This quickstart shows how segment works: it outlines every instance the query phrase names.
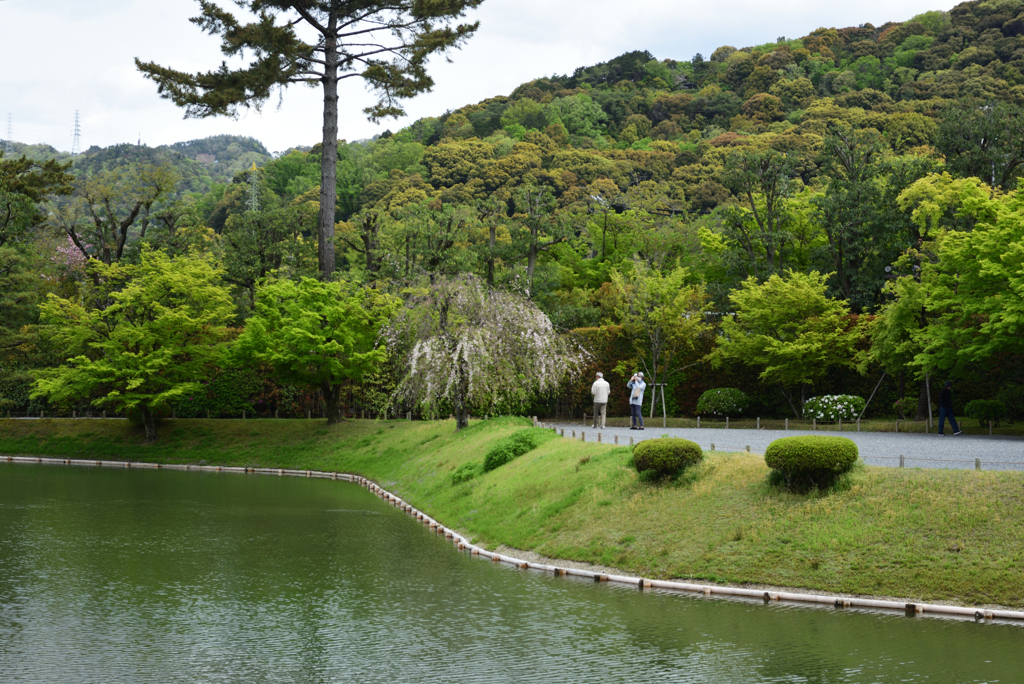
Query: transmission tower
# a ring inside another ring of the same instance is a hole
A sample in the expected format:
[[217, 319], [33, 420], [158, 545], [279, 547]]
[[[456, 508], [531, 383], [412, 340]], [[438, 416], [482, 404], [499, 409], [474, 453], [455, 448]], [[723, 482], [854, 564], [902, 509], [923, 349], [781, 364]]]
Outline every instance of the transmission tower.
[[251, 212], [259, 212], [260, 208], [258, 188], [258, 182], [259, 180], [258, 171], [254, 161], [249, 172], [249, 189], [248, 198], [246, 202], [246, 209]]
[[4, 153], [6, 157], [14, 153], [12, 137], [12, 116], [9, 112], [8, 116], [6, 137], [4, 143]]
[[81, 134], [80, 115], [78, 110], [76, 109], [73, 133], [73, 140], [71, 150], [71, 156], [74, 157], [80, 154], [81, 140]]

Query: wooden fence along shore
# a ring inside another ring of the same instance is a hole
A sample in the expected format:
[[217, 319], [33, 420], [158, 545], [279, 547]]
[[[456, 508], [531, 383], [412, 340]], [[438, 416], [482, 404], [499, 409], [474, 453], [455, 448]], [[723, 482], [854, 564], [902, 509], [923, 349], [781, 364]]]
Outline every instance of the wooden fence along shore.
[[0, 456], [0, 460], [11, 463], [98, 467], [135, 468], [288, 476], [338, 480], [359, 485], [419, 521], [432, 532], [451, 541], [458, 550], [522, 569], [552, 573], [556, 576], [575, 576], [599, 582], [608, 582], [636, 586], [639, 590], [655, 589], [709, 596], [728, 596], [760, 600], [766, 603], [778, 601], [832, 607], [837, 609], [851, 608], [901, 612], [909, 616], [953, 617], [978, 621], [1024, 621], [1024, 612], [1020, 611], [954, 606], [942, 604], [910, 603], [845, 596], [806, 594], [717, 585], [707, 585], [603, 573], [531, 562], [486, 550], [471, 543], [462, 536], [368, 479], [355, 474], [307, 470], [192, 465], [15, 456]]

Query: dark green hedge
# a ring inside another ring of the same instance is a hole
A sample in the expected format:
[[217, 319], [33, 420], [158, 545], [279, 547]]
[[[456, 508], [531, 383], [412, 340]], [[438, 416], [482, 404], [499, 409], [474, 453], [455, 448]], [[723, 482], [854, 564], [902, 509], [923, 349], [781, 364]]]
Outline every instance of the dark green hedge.
[[485, 456], [483, 466], [484, 472], [489, 472], [534, 449], [555, 436], [553, 431], [540, 428], [526, 428], [515, 433], [494, 445]]
[[679, 472], [688, 466], [698, 463], [703, 459], [703, 453], [699, 445], [691, 441], [678, 438], [662, 438], [642, 441], [634, 447], [633, 456], [634, 465], [639, 472], [654, 471], [661, 475], [672, 475]]
[[977, 419], [982, 427], [987, 427], [988, 421], [992, 421], [997, 427], [1000, 420], [1006, 416], [1007, 412], [1006, 406], [1002, 401], [977, 399], [967, 403], [964, 409], [965, 415], [971, 418]]
[[858, 448], [852, 440], [843, 437], [827, 436], [795, 436], [777, 439], [770, 444], [765, 452], [765, 461], [770, 468], [787, 474], [838, 474], [848, 471], [858, 459]]

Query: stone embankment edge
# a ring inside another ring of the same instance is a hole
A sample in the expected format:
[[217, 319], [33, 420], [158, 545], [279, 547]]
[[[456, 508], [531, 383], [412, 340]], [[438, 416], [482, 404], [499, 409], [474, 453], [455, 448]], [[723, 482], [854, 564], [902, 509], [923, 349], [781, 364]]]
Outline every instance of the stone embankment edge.
[[227, 473], [241, 473], [331, 479], [357, 484], [421, 522], [433, 532], [450, 540], [458, 550], [524, 569], [538, 570], [560, 576], [578, 576], [598, 582], [609, 582], [635, 586], [641, 589], [659, 589], [697, 594], [742, 597], [761, 600], [765, 602], [778, 601], [824, 605], [840, 608], [857, 608], [903, 612], [915, 616], [954, 616], [985, 620], [1001, 620], [1024, 621], [1024, 611], [963, 607], [939, 604], [909, 603], [894, 601], [770, 591], [718, 585], [706, 585], [603, 573], [536, 563], [488, 551], [473, 544], [460, 535], [367, 478], [353, 474], [322, 471], [178, 464], [163, 464], [122, 461], [50, 458], [23, 456], [0, 456], [4, 462], [98, 467], [138, 468]]

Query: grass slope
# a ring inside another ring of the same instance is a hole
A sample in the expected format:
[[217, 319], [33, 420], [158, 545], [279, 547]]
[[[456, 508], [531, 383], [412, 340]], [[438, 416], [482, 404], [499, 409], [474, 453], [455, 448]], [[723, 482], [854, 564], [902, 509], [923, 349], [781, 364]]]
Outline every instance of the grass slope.
[[456, 434], [452, 422], [355, 421], [330, 429], [320, 422], [296, 420], [204, 421], [177, 420], [163, 425], [160, 444], [145, 446], [141, 430], [122, 421], [0, 420], [0, 453], [334, 470], [364, 474], [487, 547], [503, 544], [555, 557], [608, 565], [649, 577], [678, 577], [734, 583], [760, 583], [828, 591], [908, 597], [923, 600], [1024, 607], [1023, 473], [873, 468], [857, 467], [842, 492], [802, 495], [783, 493], [766, 484], [767, 469], [760, 455], [714, 453], [675, 484], [642, 484], [627, 463], [630, 449], [555, 439], [491, 472], [453, 486], [450, 474], [465, 463], [480, 462], [492, 444], [529, 424], [523, 419], [493, 419]]

